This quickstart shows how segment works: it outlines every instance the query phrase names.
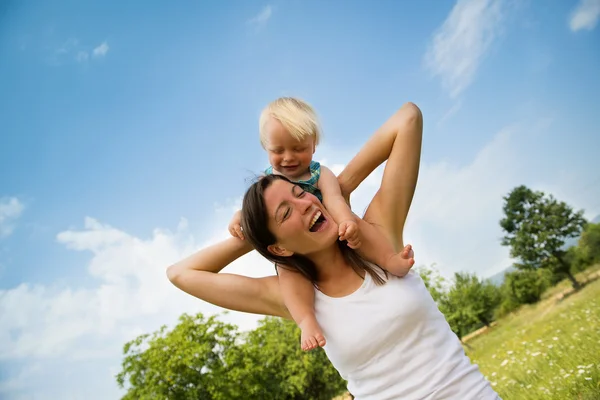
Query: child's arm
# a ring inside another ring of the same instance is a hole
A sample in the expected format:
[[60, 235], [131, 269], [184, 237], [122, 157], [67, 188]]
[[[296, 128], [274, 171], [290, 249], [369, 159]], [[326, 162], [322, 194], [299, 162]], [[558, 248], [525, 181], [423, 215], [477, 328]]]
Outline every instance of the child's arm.
[[350, 220], [354, 220], [354, 215], [350, 208], [344, 199], [337, 178], [329, 168], [321, 165], [321, 174], [318, 183], [318, 185], [323, 197], [323, 203], [327, 209], [332, 215], [338, 224], [344, 221]]
[[310, 350], [318, 346], [325, 346], [325, 340], [314, 314], [314, 292], [315, 288], [311, 282], [298, 272], [292, 271], [284, 267], [277, 266], [277, 270], [279, 278], [279, 283], [281, 290], [283, 300], [290, 314], [295, 322], [302, 329], [301, 346], [303, 350]]
[[358, 233], [358, 226], [355, 219], [356, 218], [343, 196], [337, 179], [331, 170], [324, 166], [321, 166], [321, 174], [318, 183], [323, 199], [323, 203], [327, 210], [333, 217], [335, 221], [339, 226], [339, 232], [340, 240], [347, 240], [350, 248], [359, 248], [361, 244]]

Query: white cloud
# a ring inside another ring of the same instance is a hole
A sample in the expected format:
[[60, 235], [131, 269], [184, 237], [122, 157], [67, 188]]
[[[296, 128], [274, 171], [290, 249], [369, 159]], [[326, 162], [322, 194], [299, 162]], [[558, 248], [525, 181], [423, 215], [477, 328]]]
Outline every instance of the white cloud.
[[248, 24], [253, 25], [257, 27], [261, 27], [265, 25], [271, 17], [272, 15], [272, 9], [270, 5], [267, 5], [255, 16], [247, 21]]
[[78, 39], [74, 38], [70, 38], [64, 42], [56, 51], [57, 54], [66, 54], [70, 52], [79, 45], [79, 43]]
[[85, 51], [80, 51], [77, 53], [76, 60], [79, 62], [84, 62], [88, 60], [89, 58], [89, 54]]
[[27, 383], [30, 378], [35, 375], [42, 372], [41, 369], [41, 364], [38, 362], [34, 362], [24, 367], [17, 373], [7, 379], [0, 382], [0, 395], [4, 393], [14, 393], [26, 389]]
[[24, 205], [15, 197], [11, 197], [7, 198], [0, 198], [0, 239], [9, 236], [13, 232], [15, 225], [15, 221], [19, 218], [21, 214], [24, 209]]
[[445, 122], [458, 112], [462, 107], [462, 101], [460, 100], [456, 100], [452, 105], [444, 114], [437, 123], [438, 128], [442, 126]]
[[107, 42], [103, 42], [103, 43], [93, 49], [93, 53], [92, 51], [94, 57], [102, 57], [106, 55], [109, 50], [109, 44], [108, 46]]
[[503, 19], [503, 0], [458, 0], [450, 14], [439, 29], [435, 33], [425, 57], [425, 64], [431, 71], [434, 76], [440, 76], [444, 86], [449, 92], [451, 97], [456, 97], [471, 84], [482, 60], [495, 40], [499, 36]]
[[86, 63], [92, 55], [95, 58], [104, 57], [110, 49], [106, 41], [92, 49], [90, 47], [83, 44], [76, 38], [70, 38], [61, 44], [59, 47], [52, 50], [52, 54], [49, 55], [48, 62], [52, 65], [58, 66], [63, 64], [67, 60], [74, 60], [79, 63]]
[[[70, 395], [78, 391], [65, 378], [65, 374], [53, 375], [55, 369], [77, 375], [82, 387], [91, 382], [102, 383], [100, 392], [91, 394], [97, 398], [108, 398], [107, 393], [118, 392], [113, 375], [90, 373], [82, 376], [81, 367], [92, 360], [98, 365], [119, 370], [122, 345], [140, 334], [156, 330], [163, 324], [173, 324], [183, 312], [213, 314], [223, 310], [187, 295], [173, 286], [166, 277], [166, 267], [197, 249], [227, 236], [226, 226], [231, 214], [223, 211], [218, 231], [213, 233], [209, 241], [200, 244], [188, 230], [187, 221], [181, 220], [176, 231], [156, 229], [148, 239], [139, 238], [91, 218], [85, 218], [84, 229], [63, 231], [57, 235], [57, 241], [70, 249], [92, 253], [88, 270], [95, 283], [92, 287], [71, 287], [22, 284], [12, 289], [0, 291], [0, 360], [10, 365], [18, 361], [25, 362], [25, 367], [0, 384], [0, 392], [10, 393], [23, 385], [23, 379], [33, 382], [47, 376], [63, 381]], [[242, 258], [227, 268], [228, 272], [241, 273], [252, 276], [263, 276], [273, 274], [273, 266], [255, 253]], [[252, 329], [261, 316], [238, 313], [231, 313], [221, 319], [237, 324], [242, 329]], [[31, 371], [31, 365], [41, 362], [43, 366]], [[28, 383], [32, 393], [37, 389]]]
[[584, 29], [589, 30], [593, 30], [597, 24], [600, 14], [600, 0], [580, 0], [575, 9], [571, 12], [569, 20], [569, 27], [574, 32]]
[[[55, 287], [23, 284], [10, 290], [1, 291], [0, 336], [4, 336], [0, 348], [0, 359], [45, 356], [63, 356], [67, 351], [73, 355], [72, 346], [83, 336], [97, 336], [125, 340], [130, 332], [141, 332], [158, 327], [152, 325], [158, 321], [173, 320], [184, 311], [204, 311], [213, 314], [217, 309], [179, 291], [165, 278], [166, 267], [206, 244], [198, 245], [183, 223], [176, 232], [158, 229], [146, 240], [138, 238], [88, 217], [83, 230], [71, 230], [60, 233], [56, 239], [70, 249], [91, 252], [92, 256], [88, 266], [89, 273], [96, 281], [97, 285], [92, 288]], [[251, 253], [226, 269], [258, 276], [274, 272], [270, 264]], [[252, 327], [252, 321], [236, 313], [232, 318], [244, 328]], [[222, 224], [224, 228], [209, 241], [215, 241], [226, 236], [226, 224]], [[10, 329], [22, 330], [22, 334], [15, 338], [7, 334]], [[45, 319], [38, 319], [37, 315], [44, 315]]]
[[407, 222], [406, 234], [409, 241], [413, 236], [422, 254], [422, 263], [428, 265], [434, 263], [447, 275], [461, 270], [486, 274], [491, 270], [502, 269], [509, 265], [507, 248], [501, 246], [499, 239], [502, 234], [498, 221], [502, 218], [502, 196], [506, 195], [512, 188], [522, 183], [523, 178], [518, 172], [521, 165], [515, 147], [515, 137], [519, 134], [512, 128], [506, 128], [497, 133], [493, 140], [482, 149], [469, 164], [461, 166], [447, 162], [425, 165], [420, 175], [419, 182], [412, 209]]

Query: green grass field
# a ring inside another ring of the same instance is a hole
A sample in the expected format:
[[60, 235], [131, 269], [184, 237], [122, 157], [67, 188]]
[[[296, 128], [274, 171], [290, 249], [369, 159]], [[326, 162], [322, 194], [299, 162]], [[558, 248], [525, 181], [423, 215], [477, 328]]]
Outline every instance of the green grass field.
[[556, 295], [562, 289], [568, 288], [568, 283], [562, 283], [551, 289], [540, 303], [522, 308], [517, 312], [502, 319], [489, 331], [470, 340], [465, 349], [472, 362], [478, 364], [482, 372], [504, 400], [521, 400], [554, 399], [558, 400], [575, 399], [595, 400], [600, 399], [600, 279], [586, 285], [583, 289], [557, 302]]

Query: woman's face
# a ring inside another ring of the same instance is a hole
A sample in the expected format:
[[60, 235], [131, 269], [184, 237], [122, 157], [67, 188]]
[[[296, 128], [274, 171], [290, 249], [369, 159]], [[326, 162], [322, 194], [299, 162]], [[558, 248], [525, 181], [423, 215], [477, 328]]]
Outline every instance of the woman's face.
[[304, 191], [298, 186], [282, 180], [276, 180], [263, 192], [268, 215], [268, 227], [277, 239], [277, 247], [284, 249], [287, 253], [277, 254], [289, 256], [293, 252], [306, 256], [330, 247], [338, 238], [338, 226], [322, 204], [314, 195]]

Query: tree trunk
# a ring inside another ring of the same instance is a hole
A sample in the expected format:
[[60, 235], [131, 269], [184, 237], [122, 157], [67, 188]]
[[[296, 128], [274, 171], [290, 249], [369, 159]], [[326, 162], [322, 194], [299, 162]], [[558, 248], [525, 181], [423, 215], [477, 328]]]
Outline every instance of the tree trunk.
[[581, 288], [581, 284], [577, 281], [573, 274], [568, 270], [565, 272], [570, 281], [571, 281], [573, 289], [575, 290], [579, 290]]
[[581, 287], [580, 283], [576, 280], [575, 276], [570, 272], [571, 266], [563, 259], [565, 258], [561, 256], [556, 254], [554, 255], [560, 264], [561, 268], [561, 272], [562, 272], [568, 277], [572, 284], [573, 289], [577, 291], [581, 288]]

